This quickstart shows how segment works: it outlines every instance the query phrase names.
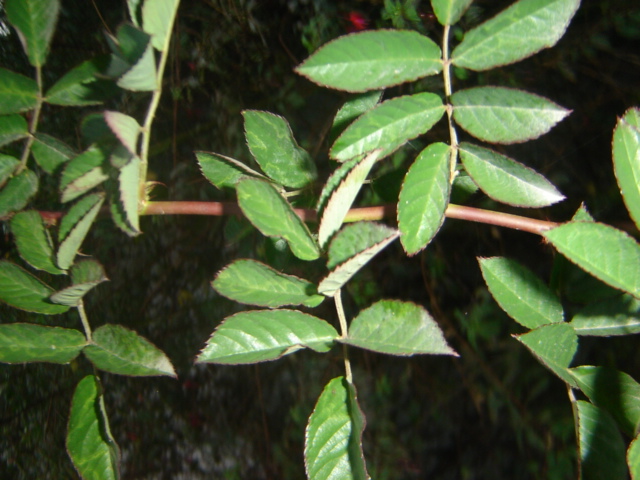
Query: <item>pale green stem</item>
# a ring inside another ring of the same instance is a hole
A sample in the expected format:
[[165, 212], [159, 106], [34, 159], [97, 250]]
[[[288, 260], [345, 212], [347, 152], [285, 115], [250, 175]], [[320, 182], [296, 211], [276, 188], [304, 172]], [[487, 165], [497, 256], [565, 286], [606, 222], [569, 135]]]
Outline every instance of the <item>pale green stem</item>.
[[[334, 296], [334, 299], [339, 320], [341, 331], [341, 337], [346, 338], [348, 334], [348, 326], [341, 299], [341, 291], [342, 290], [338, 289]], [[343, 356], [345, 365], [346, 379], [350, 384], [353, 384], [352, 372], [350, 362], [348, 355], [348, 348], [346, 344], [343, 344]]]
[[450, 102], [450, 98], [452, 94], [451, 69], [451, 62], [449, 56], [449, 48], [450, 26], [445, 24], [443, 32], [443, 43], [442, 47], [443, 57], [443, 77], [445, 94], [446, 108], [450, 137], [450, 144], [451, 148], [450, 161], [451, 183], [454, 179], [456, 174], [456, 165], [458, 145], [457, 132], [456, 133], [453, 117], [453, 108]]
[[168, 34], [166, 36], [156, 74], [156, 87], [153, 92], [152, 96], [145, 120], [141, 130], [142, 135], [140, 152], [140, 172], [139, 199], [140, 210], [143, 210], [146, 202], [146, 195], [145, 188], [148, 166], [148, 162], [151, 133], [151, 128], [162, 93], [162, 85], [166, 63], [168, 58], [171, 35], [177, 12], [179, 1], [177, 1], [167, 30]]
[[36, 66], [36, 79], [38, 90], [37, 100], [36, 105], [33, 111], [29, 127], [29, 136], [25, 144], [22, 154], [20, 164], [16, 170], [16, 174], [21, 172], [26, 168], [33, 143], [35, 139], [35, 134], [37, 130], [40, 115], [43, 102], [42, 93], [42, 74], [40, 66]]
[[[580, 450], [579, 446], [580, 442], [579, 421], [579, 416], [578, 411], [577, 400], [571, 386], [567, 384], [567, 391], [570, 402], [572, 407], [572, 411], [574, 420], [574, 426], [577, 445], [578, 453], [577, 457], [580, 458]], [[579, 459], [577, 463], [578, 469], [578, 478], [582, 478], [580, 470], [581, 470], [581, 463], [582, 463]]]
[[86, 338], [88, 342], [92, 342], [92, 333], [84, 307], [83, 301], [80, 300], [77, 307], [81, 320], [85, 333]]

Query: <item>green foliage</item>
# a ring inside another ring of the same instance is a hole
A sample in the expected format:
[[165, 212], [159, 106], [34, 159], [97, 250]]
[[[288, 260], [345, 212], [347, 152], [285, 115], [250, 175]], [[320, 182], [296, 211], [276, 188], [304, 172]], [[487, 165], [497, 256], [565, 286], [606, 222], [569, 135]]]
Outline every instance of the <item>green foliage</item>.
[[[330, 143], [327, 156], [340, 163], [321, 188], [316, 184], [322, 169], [299, 143], [285, 117], [258, 110], [243, 110], [244, 139], [260, 171], [236, 159], [209, 151], [195, 153], [203, 176], [218, 188], [235, 189], [239, 210], [260, 233], [277, 240], [267, 244], [297, 257], [285, 267], [309, 264], [313, 281], [290, 275], [255, 259], [237, 259], [221, 270], [210, 283], [216, 292], [230, 300], [263, 308], [223, 316], [194, 362], [233, 365], [273, 361], [307, 348], [309, 354], [341, 351], [345, 374], [328, 381], [306, 423], [304, 459], [308, 479], [369, 479], [362, 442], [366, 418], [360, 407], [349, 353], [353, 349], [400, 357], [419, 355], [456, 355], [439, 324], [422, 304], [401, 300], [379, 300], [367, 292], [356, 299], [360, 312], [344, 309], [341, 296], [358, 273], [365, 274], [370, 261], [397, 239], [409, 257], [428, 248], [449, 216], [523, 229], [540, 234], [559, 253], [549, 285], [521, 263], [501, 257], [479, 259], [481, 274], [496, 303], [519, 324], [515, 339], [566, 385], [576, 421], [582, 479], [639, 477], [640, 451], [637, 438], [626, 445], [638, 433], [640, 386], [632, 377], [610, 367], [576, 366], [580, 336], [620, 336], [640, 332], [640, 246], [630, 234], [596, 221], [582, 208], [569, 223], [553, 225], [452, 204], [454, 194], [478, 189], [492, 201], [510, 207], [544, 208], [565, 198], [551, 182], [531, 168], [494, 149], [458, 141], [458, 127], [481, 141], [499, 145], [527, 142], [547, 133], [571, 112], [548, 99], [519, 89], [482, 85], [453, 92], [452, 68], [484, 71], [518, 62], [560, 41], [579, 5], [579, 0], [521, 0], [463, 34], [471, 0], [432, 0], [431, 4], [443, 34], [439, 45], [421, 32], [405, 30], [371, 30], [341, 37], [320, 48], [296, 68], [296, 72], [322, 87], [352, 93], [327, 127]], [[128, 0], [131, 19], [106, 38], [112, 54], [83, 61], [45, 89], [43, 76], [60, 8], [58, 0], [5, 0], [8, 21], [19, 34], [28, 61], [35, 69], [34, 78], [0, 68], [0, 146], [6, 146], [0, 156], [0, 217], [9, 221], [19, 259], [0, 259], [0, 300], [15, 309], [42, 315], [76, 312], [83, 330], [18, 321], [0, 324], [0, 361], [6, 363], [85, 363], [94, 371], [77, 382], [71, 403], [66, 444], [72, 464], [83, 479], [119, 479], [120, 453], [109, 427], [100, 372], [129, 376], [178, 376], [168, 355], [129, 327], [106, 323], [92, 331], [84, 298], [107, 279], [104, 267], [81, 249], [105, 204], [116, 227], [130, 237], [141, 234], [140, 215], [154, 204], [148, 199], [151, 126], [158, 106], [179, 0]], [[640, 113], [634, 106], [619, 119], [613, 134], [613, 165], [623, 199], [636, 226], [640, 225]], [[149, 104], [123, 112], [129, 101], [112, 102], [110, 109], [86, 116], [80, 126], [85, 148], [80, 154], [57, 137], [39, 131], [45, 108], [95, 106], [124, 91], [149, 93], [140, 97]], [[394, 180], [397, 197], [397, 230], [353, 209], [359, 198], [375, 196], [364, 186], [379, 173]], [[40, 189], [39, 172], [57, 177], [59, 200], [66, 210], [53, 227], [28, 203], [51, 202]], [[565, 282], [580, 283], [574, 263], [590, 281], [606, 283], [604, 298], [593, 298], [574, 315]], [[413, 3], [384, 2], [388, 19], [394, 10], [416, 25], [420, 18]], [[340, 332], [321, 316], [329, 315], [325, 305], [314, 314], [326, 297], [332, 297]], [[419, 137], [420, 152], [412, 161], [405, 146]], [[451, 25], [456, 27], [459, 42], [451, 53]], [[302, 208], [314, 202], [313, 193], [321, 190], [314, 213]], [[251, 252], [251, 256], [277, 257], [266, 248]], [[20, 260], [39, 272], [35, 274], [17, 264]], [[463, 341], [462, 356], [474, 351]], [[590, 401], [575, 400], [576, 390]], [[434, 128], [444, 117], [446, 128]]]

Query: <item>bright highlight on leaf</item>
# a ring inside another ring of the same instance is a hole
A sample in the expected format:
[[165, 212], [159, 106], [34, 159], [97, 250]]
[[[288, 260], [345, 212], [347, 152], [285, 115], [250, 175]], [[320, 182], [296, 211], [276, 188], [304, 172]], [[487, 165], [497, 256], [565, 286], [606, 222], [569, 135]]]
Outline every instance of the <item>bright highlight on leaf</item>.
[[301, 278], [281, 273], [266, 265], [253, 260], [237, 260], [220, 271], [212, 283], [213, 288], [222, 295], [233, 300], [247, 304], [274, 308], [286, 305], [304, 305], [310, 307], [315, 307], [323, 301], [324, 297], [317, 294], [315, 285]]
[[326, 352], [330, 350], [334, 341], [339, 335], [330, 324], [316, 317], [293, 310], [260, 310], [242, 312], [227, 318], [219, 325], [197, 358], [197, 363], [248, 364], [274, 360], [303, 348], [309, 348], [318, 352]]
[[618, 122], [614, 131], [613, 140], [613, 153], [614, 171], [626, 206], [638, 229], [640, 229], [640, 108], [630, 108]]
[[528, 57], [545, 48], [553, 46], [564, 34], [572, 18], [580, 4], [580, 0], [520, 0], [501, 12], [493, 18], [466, 33], [462, 41], [453, 51], [451, 56], [453, 65], [477, 71], [487, 70], [498, 66], [511, 64]]
[[568, 115], [570, 111], [561, 107], [548, 99], [520, 90], [500, 87], [477, 87], [456, 92], [451, 97], [455, 121], [465, 130], [475, 137], [487, 142], [507, 144], [518, 143], [537, 138], [547, 132]]
[[168, 42], [171, 35], [171, 31], [180, 0], [145, 0], [142, 10], [142, 20], [144, 31], [152, 36], [152, 43], [155, 48], [160, 51], [165, 51], [168, 46]]
[[360, 92], [385, 88], [439, 73], [442, 69], [441, 50], [432, 40], [414, 31], [390, 30], [378, 30], [358, 33], [341, 37], [325, 45], [296, 68], [296, 72], [321, 86], [353, 92]]
[[362, 434], [365, 424], [365, 418], [357, 402], [357, 395], [354, 386], [346, 381], [343, 377], [336, 377], [328, 383], [322, 393], [310, 417], [306, 428], [305, 439], [305, 466], [308, 480], [365, 480], [369, 479], [362, 450]]
[[455, 351], [448, 345], [439, 326], [424, 308], [412, 303], [390, 300], [384, 300], [376, 303], [359, 314], [351, 323], [347, 338], [338, 339], [343, 343], [385, 354], [395, 355], [434, 354], [457, 355]]

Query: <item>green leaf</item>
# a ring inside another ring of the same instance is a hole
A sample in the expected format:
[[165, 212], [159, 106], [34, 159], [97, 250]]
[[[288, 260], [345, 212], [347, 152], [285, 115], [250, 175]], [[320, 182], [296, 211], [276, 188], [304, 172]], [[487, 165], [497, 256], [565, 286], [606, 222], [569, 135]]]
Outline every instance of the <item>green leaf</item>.
[[112, 373], [130, 376], [165, 376], [176, 377], [175, 371], [168, 357], [159, 349], [135, 332], [119, 325], [106, 324], [94, 331], [92, 335], [91, 343], [84, 348], [83, 352], [96, 368]]
[[340, 342], [381, 353], [395, 355], [434, 354], [457, 355], [455, 351], [448, 345], [439, 326], [424, 308], [413, 303], [393, 300], [381, 300], [361, 312], [351, 323], [347, 337], [339, 339]]
[[58, 233], [59, 245], [58, 251], [56, 257], [57, 264], [61, 269], [66, 270], [71, 266], [82, 243], [99, 211], [104, 199], [104, 195], [96, 193], [84, 197], [74, 204], [61, 220]]
[[142, 8], [142, 16], [143, 30], [152, 36], [152, 44], [159, 51], [164, 52], [168, 47], [169, 40], [171, 36], [171, 32], [180, 0], [146, 0]]
[[244, 214], [255, 227], [266, 236], [285, 238], [295, 256], [303, 260], [316, 260], [320, 255], [319, 247], [312, 237], [307, 227], [297, 215], [291, 206], [270, 183], [258, 179], [246, 178], [240, 180], [237, 184], [238, 203]]
[[48, 173], [53, 174], [63, 164], [77, 155], [75, 151], [65, 143], [58, 139], [49, 135], [36, 132], [34, 141], [32, 145], [32, 153], [40, 167]]
[[38, 177], [33, 171], [26, 169], [14, 177], [10, 178], [0, 191], [0, 218], [4, 217], [13, 212], [23, 209], [38, 190]]
[[14, 323], [12, 324], [0, 324], [0, 362], [13, 363], [44, 362], [66, 364], [75, 358], [86, 344], [86, 340], [83, 334], [77, 330], [71, 329], [22, 323]]
[[265, 178], [262, 174], [248, 167], [241, 162], [232, 158], [212, 152], [195, 152], [202, 174], [215, 186], [220, 189], [224, 187], [234, 188], [239, 180], [244, 176], [251, 176]]
[[530, 56], [545, 48], [555, 45], [565, 32], [580, 3], [580, 0], [520, 0], [501, 12], [493, 18], [466, 33], [462, 41], [453, 51], [451, 56], [453, 65], [477, 71], [487, 70], [499, 66], [514, 63]]
[[102, 56], [88, 60], [73, 68], [55, 83], [45, 94], [45, 101], [50, 104], [69, 106], [83, 106], [100, 104], [117, 94], [119, 90], [112, 80], [99, 77], [106, 71], [109, 57]]
[[71, 306], [78, 306], [84, 295], [101, 283], [108, 280], [101, 264], [94, 260], [88, 259], [79, 261], [72, 266], [70, 270], [72, 281], [72, 285], [51, 295], [50, 299], [54, 303]]
[[137, 143], [141, 128], [137, 121], [133, 118], [120, 112], [112, 111], [105, 111], [103, 114], [105, 121], [111, 131], [118, 139], [122, 144], [132, 155], [136, 155], [137, 149]]
[[111, 434], [105, 409], [102, 388], [97, 377], [89, 374], [79, 382], [73, 396], [69, 420], [66, 442], [67, 451], [80, 477], [86, 480], [116, 480], [120, 478], [119, 471], [120, 451]]
[[545, 98], [530, 93], [515, 89], [500, 87], [477, 87], [456, 92], [452, 95], [453, 113], [456, 123], [473, 136], [487, 142], [507, 144], [518, 143], [537, 138], [547, 132], [568, 115], [570, 111]]
[[365, 418], [358, 404], [355, 387], [343, 377], [338, 377], [331, 380], [324, 389], [309, 419], [305, 434], [305, 449], [304, 453], [306, 473], [309, 480], [366, 480], [370, 478], [367, 472], [362, 449], [362, 435], [365, 424]]
[[377, 149], [381, 150], [380, 159], [392, 153], [408, 141], [426, 132], [441, 118], [445, 109], [439, 96], [427, 92], [413, 95], [400, 97], [388, 100], [367, 112], [350, 125], [335, 142], [330, 152], [331, 157], [342, 162], [362, 155]]
[[613, 137], [613, 153], [614, 171], [626, 206], [638, 229], [640, 229], [640, 109], [631, 107], [617, 123]]
[[0, 188], [2, 188], [13, 173], [20, 164], [20, 161], [16, 158], [12, 156], [3, 154], [0, 153]]
[[26, 137], [29, 135], [28, 126], [26, 121], [20, 114], [13, 114], [11, 115], [0, 116], [0, 146], [8, 144]]
[[327, 268], [332, 269], [366, 250], [390, 239], [391, 237], [396, 238], [398, 235], [398, 231], [380, 223], [361, 221], [344, 227], [344, 228], [337, 233], [331, 242], [328, 251]]
[[134, 91], [151, 91], [157, 87], [156, 82], [157, 72], [151, 36], [135, 26], [125, 23], [118, 30], [116, 39], [108, 36], [114, 53], [111, 58], [111, 63], [105, 73], [112, 77], [117, 77], [117, 85], [122, 88]]
[[374, 164], [380, 156], [381, 151], [375, 150], [358, 162], [347, 172], [341, 171], [339, 175], [340, 177], [344, 176], [336, 187], [331, 193], [327, 201], [326, 205], [323, 209], [318, 232], [318, 242], [323, 248], [333, 235], [338, 231], [369, 173]]
[[492, 150], [464, 142], [460, 146], [460, 157], [466, 171], [483, 192], [496, 201], [514, 206], [525, 207], [542, 207], [551, 205], [560, 201], [565, 198], [546, 178], [528, 167]]
[[317, 178], [317, 172], [315, 164], [307, 152], [298, 146], [288, 123], [283, 117], [266, 112], [251, 110], [245, 110], [243, 114], [246, 140], [252, 154], [264, 172], [277, 183], [292, 188], [302, 188]]
[[71, 159], [64, 169], [61, 176], [60, 183], [61, 201], [65, 203], [75, 199], [91, 190], [105, 181], [109, 178], [103, 167], [107, 159], [106, 152], [99, 146], [94, 144], [80, 154]]
[[16, 113], [32, 109], [36, 107], [38, 98], [38, 84], [32, 79], [9, 70], [0, 67], [0, 115]]
[[526, 328], [533, 329], [546, 324], [564, 322], [564, 316], [562, 306], [558, 297], [531, 271], [514, 260], [501, 257], [480, 258], [479, 262], [484, 279], [493, 297], [503, 310], [516, 321]]
[[536, 356], [539, 361], [564, 381], [573, 387], [577, 387], [575, 379], [569, 374], [567, 370], [577, 350], [578, 344], [578, 339], [577, 335], [571, 326], [566, 323], [553, 323], [555, 324], [544, 325], [522, 335], [516, 335], [515, 338], [522, 343]]
[[325, 45], [296, 68], [296, 72], [306, 77], [317, 84], [331, 88], [353, 92], [381, 89], [418, 79], [422, 77], [439, 73], [442, 69], [441, 50], [432, 40], [413, 31], [389, 30], [377, 30], [358, 33], [341, 37]]
[[58, 314], [66, 312], [69, 308], [68, 306], [56, 305], [49, 301], [49, 296], [54, 292], [53, 289], [26, 271], [14, 264], [4, 260], [0, 260], [0, 301], [19, 309], [31, 312], [46, 314]]
[[59, 0], [6, 0], [5, 5], [6, 13], [10, 23], [15, 27], [31, 64], [36, 67], [40, 67], [45, 63], [60, 8]]
[[11, 221], [11, 230], [14, 236], [16, 246], [21, 257], [34, 268], [54, 274], [63, 274], [63, 270], [59, 269], [54, 263], [53, 247], [51, 238], [48, 232], [45, 228], [41, 215], [35, 210], [21, 211], [14, 215]]
[[284, 310], [263, 310], [242, 312], [226, 318], [217, 328], [195, 362], [202, 363], [235, 364], [248, 364], [274, 360], [304, 348], [309, 348], [318, 352], [326, 352], [330, 350], [338, 334], [330, 324], [316, 317], [298, 311]]
[[[369, 226], [361, 221], [356, 224], [346, 228], [336, 236], [330, 247], [334, 252], [338, 251], [338, 255], [332, 253], [333, 261], [335, 261], [335, 257], [342, 258], [345, 254], [352, 253], [352, 256], [339, 265], [322, 280], [318, 286], [318, 292], [327, 296], [332, 296], [376, 255], [399, 236], [399, 232], [392, 229], [388, 229], [380, 225], [381, 229], [373, 235]], [[351, 246], [344, 245], [345, 241], [357, 233], [362, 233], [362, 237], [354, 242]], [[375, 237], [384, 235], [386, 232], [386, 236], [379, 241], [367, 247], [366, 245], [372, 241]], [[333, 246], [334, 242], [338, 242], [336, 246]], [[342, 232], [346, 232], [343, 236]], [[355, 250], [361, 248], [363, 250]]]
[[594, 222], [570, 222], [545, 232], [543, 234], [557, 250], [581, 268], [597, 278], [610, 285], [640, 298], [640, 247], [636, 241], [625, 233], [610, 226]]
[[636, 334], [640, 332], [640, 300], [630, 295], [624, 294], [598, 302], [589, 304], [575, 315], [570, 323], [576, 331], [578, 335], [585, 336], [610, 336]]
[[349, 124], [357, 118], [377, 105], [382, 97], [383, 91], [378, 91], [374, 90], [356, 95], [346, 101], [336, 114], [330, 131], [329, 138], [331, 143], [340, 135]]
[[141, 233], [139, 224], [140, 184], [140, 166], [141, 160], [135, 155], [127, 164], [120, 169], [118, 180], [118, 200], [122, 210], [121, 211], [124, 215], [124, 219], [129, 228], [124, 232], [131, 236], [135, 236]]
[[570, 373], [576, 381], [578, 386], [592, 403], [611, 414], [625, 434], [632, 436], [637, 434], [640, 423], [640, 385], [630, 376], [625, 373], [609, 367], [583, 366], [571, 369]]
[[213, 288], [222, 295], [233, 300], [246, 304], [273, 308], [288, 305], [304, 305], [310, 307], [315, 307], [323, 301], [324, 297], [317, 294], [315, 285], [308, 281], [294, 276], [283, 274], [264, 264], [253, 260], [237, 260], [220, 271], [212, 283]]
[[133, 24], [139, 27], [141, 23], [141, 7], [144, 0], [127, 0], [127, 5], [129, 12], [130, 17]]
[[473, 0], [431, 0], [433, 10], [440, 24], [445, 25], [453, 25], [458, 22]]
[[626, 447], [621, 435], [611, 417], [604, 411], [586, 401], [576, 401], [578, 422], [579, 448], [582, 480], [598, 480], [602, 479], [613, 480], [626, 480], [628, 476], [626, 464]]
[[637, 435], [631, 443], [627, 451], [627, 462], [631, 476], [631, 480], [640, 480], [640, 435]]
[[413, 255], [425, 248], [443, 224], [451, 190], [450, 186], [451, 168], [451, 150], [445, 143], [436, 143], [429, 146], [420, 153], [406, 174], [398, 200], [397, 215], [399, 229], [401, 233], [400, 241], [408, 255]]

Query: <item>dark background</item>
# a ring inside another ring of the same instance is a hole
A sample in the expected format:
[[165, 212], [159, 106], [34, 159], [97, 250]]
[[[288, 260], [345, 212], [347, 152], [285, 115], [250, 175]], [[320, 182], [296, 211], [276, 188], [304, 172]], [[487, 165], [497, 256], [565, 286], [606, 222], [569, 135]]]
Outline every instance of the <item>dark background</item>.
[[[305, 423], [324, 384], [344, 371], [338, 350], [322, 355], [303, 351], [266, 365], [229, 367], [196, 365], [192, 362], [219, 321], [242, 307], [215, 294], [209, 285], [216, 272], [235, 258], [255, 258], [293, 274], [318, 281], [324, 273], [319, 262], [308, 265], [283, 252], [239, 218], [159, 217], [142, 219], [143, 235], [132, 240], [116, 230], [109, 219], [98, 221], [82, 249], [102, 262], [111, 280], [87, 298], [87, 310], [93, 329], [108, 321], [133, 328], [170, 355], [179, 378], [129, 378], [102, 373], [111, 428], [122, 450], [123, 479], [304, 479], [303, 448]], [[534, 235], [448, 219], [434, 242], [420, 255], [407, 259], [396, 241], [351, 281], [344, 296], [348, 316], [382, 297], [410, 300], [427, 307], [461, 357], [394, 358], [361, 351], [352, 351], [355, 382], [368, 424], [363, 441], [370, 475], [376, 479], [576, 479], [574, 421], [564, 385], [541, 366], [511, 335], [523, 331], [496, 306], [483, 284], [476, 257], [502, 255], [518, 260], [548, 280], [554, 252]], [[200, 174], [192, 151], [207, 149], [249, 162], [240, 112], [244, 109], [263, 109], [286, 116], [301, 144], [315, 155], [323, 179], [333, 168], [326, 156], [326, 134], [336, 110], [348, 96], [320, 89], [292, 72], [318, 45], [354, 29], [349, 14], [358, 13], [374, 28], [394, 26], [417, 29], [439, 42], [441, 31], [426, 1], [417, 2], [418, 19], [403, 14], [402, 2], [298, 0], [182, 0], [167, 70], [164, 95], [154, 126], [150, 175], [162, 184], [153, 193], [156, 200], [233, 200], [233, 191], [218, 192]], [[546, 175], [568, 198], [563, 204], [542, 210], [519, 210], [520, 214], [559, 221], [568, 220], [583, 201], [597, 220], [631, 229], [612, 171], [610, 147], [613, 125], [628, 107], [640, 104], [640, 7], [637, 0], [587, 0], [557, 46], [520, 63], [479, 74], [468, 72], [456, 76], [454, 90], [479, 83], [516, 87], [546, 96], [574, 113], [543, 138], [501, 150]], [[70, 400], [77, 381], [92, 370], [81, 357], [68, 366], [38, 364], [0, 367], [0, 477], [10, 479], [77, 478], [63, 447]], [[64, 1], [45, 76], [47, 86], [80, 61], [107, 51], [103, 31], [114, 31], [128, 14], [123, 0]], [[448, 136], [443, 120], [425, 138], [414, 141], [372, 175], [378, 180], [364, 190], [360, 204], [392, 202], [398, 179], [422, 146]], [[632, 338], [582, 339], [575, 364], [610, 365], [640, 378], [640, 361], [636, 340]], [[80, 149], [79, 120], [99, 108], [66, 109], [46, 107], [40, 128]], [[0, 38], [0, 66], [32, 75], [14, 33]], [[29, 321], [80, 328], [76, 315], [43, 318], [1, 307], [0, 322]], [[460, 27], [467, 30], [513, 2], [486, 0], [475, 2]], [[126, 93], [104, 106], [142, 118], [150, 96]], [[580, 278], [562, 296], [568, 313], [576, 310], [597, 288]], [[36, 208], [54, 209], [56, 180], [44, 178]], [[386, 97], [421, 89], [442, 92], [438, 78], [387, 91]], [[465, 200], [468, 205], [512, 211], [476, 194]], [[10, 258], [15, 255], [8, 229], [3, 225], [3, 255]], [[313, 312], [324, 319], [336, 321], [329, 301]]]

